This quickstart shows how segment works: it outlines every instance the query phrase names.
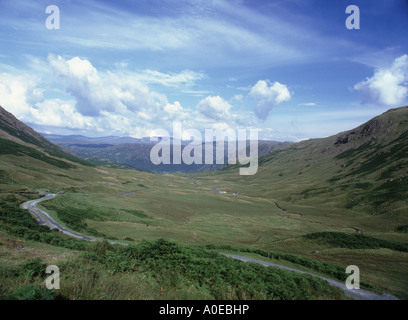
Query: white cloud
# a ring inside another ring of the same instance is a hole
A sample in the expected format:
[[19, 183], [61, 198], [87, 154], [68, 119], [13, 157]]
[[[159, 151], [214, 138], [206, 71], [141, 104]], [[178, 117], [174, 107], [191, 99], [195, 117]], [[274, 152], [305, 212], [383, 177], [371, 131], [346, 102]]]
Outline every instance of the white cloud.
[[198, 111], [205, 116], [211, 119], [218, 120], [226, 120], [231, 118], [230, 110], [232, 106], [220, 96], [209, 96], [201, 100], [197, 106]]
[[[42, 74], [43, 78], [31, 75], [26, 71], [12, 70], [13, 73], [0, 73], [0, 104], [19, 119], [36, 127], [45, 129], [60, 128], [96, 133], [128, 135], [146, 135], [157, 127], [167, 128], [172, 121], [181, 121], [185, 123], [192, 123], [198, 113], [184, 107], [177, 101], [170, 103], [165, 95], [151, 91], [148, 87], [135, 79], [134, 74], [127, 74], [98, 71], [88, 60], [77, 57], [70, 59], [65, 59], [60, 56], [50, 55], [45, 65], [48, 69]], [[55, 85], [49, 88], [49, 77], [53, 75], [50, 71], [54, 73], [70, 96], [56, 99], [55, 94], [64, 95]]]
[[252, 87], [249, 96], [255, 100], [256, 104], [254, 111], [257, 117], [262, 120], [266, 119], [272, 109], [283, 102], [290, 100], [291, 94], [288, 89], [287, 86], [278, 82], [271, 83], [269, 80], [259, 80], [256, 85]]
[[0, 99], [1, 105], [19, 119], [25, 122], [34, 124], [58, 127], [68, 127], [78, 129], [94, 130], [98, 128], [90, 117], [85, 117], [76, 111], [74, 105], [75, 101], [64, 101], [60, 99], [44, 99], [43, 93], [44, 89], [38, 87], [40, 82], [39, 78], [31, 75], [21, 76], [3, 73], [0, 77]]
[[62, 79], [66, 87], [66, 89], [77, 101], [76, 107], [79, 112], [85, 115], [91, 116], [95, 116], [99, 114], [101, 110], [110, 110], [114, 107], [110, 99], [109, 94], [118, 93], [111, 88], [107, 88], [97, 71], [88, 60], [85, 60], [75, 57], [69, 60], [64, 59], [60, 56], [49, 55], [48, 60], [49, 64], [58, 78]]
[[408, 55], [404, 55], [394, 60], [393, 64], [388, 68], [379, 68], [375, 70], [372, 77], [358, 83], [354, 87], [354, 89], [363, 92], [363, 103], [371, 103], [382, 106], [395, 106], [395, 107], [403, 105], [406, 101], [408, 97]]
[[10, 112], [19, 118], [28, 116], [29, 114], [30, 105], [39, 101], [42, 100], [43, 90], [37, 87], [38, 78], [30, 75], [20, 76], [16, 76], [6, 73], [2, 73], [0, 76], [0, 104]]
[[50, 55], [48, 60], [57, 77], [63, 81], [67, 91], [76, 99], [76, 108], [82, 114], [88, 116], [98, 116], [102, 111], [123, 113], [127, 111], [131, 111], [136, 113], [141, 117], [145, 119], [150, 119], [153, 117], [159, 117], [168, 102], [166, 96], [149, 90], [149, 88], [137, 80], [131, 75], [109, 72], [102, 73], [97, 71], [88, 60], [81, 59], [77, 57], [67, 60], [59, 56]]
[[313, 102], [308, 102], [310, 103], [301, 103], [297, 105], [299, 106], [316, 106], [317, 104]]
[[206, 90], [182, 90], [181, 92], [188, 95], [198, 97], [202, 97], [211, 93], [210, 91]]
[[167, 113], [172, 114], [178, 113], [182, 111], [183, 109], [181, 105], [178, 101], [174, 101], [176, 102], [173, 104], [167, 104], [164, 109]]
[[38, 125], [51, 125], [55, 127], [66, 127], [75, 129], [94, 130], [99, 130], [99, 127], [93, 118], [84, 116], [77, 112], [74, 106], [74, 101], [65, 101], [58, 99], [49, 99], [38, 103], [33, 107], [30, 108], [31, 117], [30, 121]]
[[163, 73], [158, 71], [152, 70], [145, 70], [140, 74], [136, 76], [138, 80], [144, 83], [156, 83], [171, 87], [186, 86], [190, 86], [194, 85], [195, 81], [205, 78], [205, 74], [196, 72], [189, 70], [184, 70], [178, 73]]
[[[234, 110], [232, 102], [241, 102], [246, 99], [246, 94], [237, 94], [229, 102], [219, 95], [211, 96], [205, 91], [196, 92], [208, 96], [196, 104], [196, 109], [185, 107], [178, 101], [170, 102], [164, 94], [153, 91], [138, 79], [137, 74], [118, 68], [108, 71], [96, 68], [89, 60], [77, 57], [67, 58], [55, 55], [49, 55], [47, 60], [40, 60], [42, 73], [38, 69], [14, 70], [0, 75], [0, 104], [21, 120], [33, 126], [41, 132], [46, 130], [57, 133], [63, 131], [66, 135], [69, 131], [89, 135], [129, 135], [137, 137], [147, 136], [157, 128], [171, 130], [173, 121], [180, 121], [185, 128], [205, 129], [218, 126], [232, 128], [246, 127], [256, 125], [257, 119], [253, 111]], [[261, 81], [251, 89], [251, 94], [259, 104], [270, 102], [276, 105], [289, 98], [285, 94], [286, 85]], [[186, 84], [201, 77], [184, 71], [168, 75], [151, 71], [149, 74], [170, 84]]]
[[164, 108], [163, 122], [164, 121], [182, 121], [187, 120], [185, 121], [191, 120], [193, 114], [193, 110], [183, 108], [180, 102], [176, 101], [172, 104], [168, 103]]
[[243, 94], [237, 94], [232, 98], [232, 100], [237, 102], [241, 102], [245, 99], [244, 98]]

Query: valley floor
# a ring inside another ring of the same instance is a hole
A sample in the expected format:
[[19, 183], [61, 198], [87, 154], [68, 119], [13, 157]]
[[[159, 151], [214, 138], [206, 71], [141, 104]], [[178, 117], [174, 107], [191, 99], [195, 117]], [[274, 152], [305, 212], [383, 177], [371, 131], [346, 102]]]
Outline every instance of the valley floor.
[[[401, 199], [388, 213], [372, 215], [357, 206], [350, 206], [346, 203], [348, 190], [342, 185], [318, 189], [319, 181], [327, 181], [330, 177], [323, 174], [331, 170], [303, 172], [300, 176], [297, 171], [280, 175], [281, 167], [264, 168], [256, 178], [240, 176], [237, 172], [206, 172], [195, 174], [168, 174], [158, 175], [124, 169], [86, 166], [75, 164], [75, 169], [70, 167], [59, 167], [55, 164], [14, 154], [7, 154], [0, 157], [1, 177], [0, 198], [4, 200], [14, 198], [19, 204], [36, 198], [35, 193], [61, 193], [54, 199], [39, 203], [38, 207], [48, 213], [56, 223], [76, 233], [82, 234], [90, 238], [102, 238], [112, 241], [137, 245], [143, 241], [155, 241], [162, 238], [182, 244], [197, 246], [229, 246], [247, 250], [259, 250], [292, 255], [301, 259], [308, 259], [318, 264], [325, 263], [344, 269], [353, 264], [360, 268], [361, 280], [367, 288], [379, 293], [388, 293], [403, 299], [408, 299], [408, 254], [407, 250], [408, 236], [406, 229], [408, 222], [408, 212]], [[55, 232], [43, 238], [58, 243]], [[9, 230], [11, 225], [1, 218], [0, 226]], [[362, 190], [359, 184], [357, 189], [348, 189], [354, 192]], [[77, 246], [77, 242], [69, 244], [70, 248]]]
[[[254, 186], [244, 185], [239, 182], [212, 176], [211, 174], [192, 175], [156, 175], [127, 170], [104, 168], [91, 168], [99, 177], [92, 183], [84, 183], [89, 180], [74, 181], [75, 176], [71, 177], [71, 187], [61, 180], [61, 185], [48, 190], [34, 185], [27, 189], [32, 191], [39, 190], [53, 192], [64, 191], [54, 199], [40, 203], [39, 207], [44, 209], [59, 223], [74, 231], [90, 237], [105, 238], [111, 241], [136, 244], [144, 240], [153, 241], [160, 238], [192, 245], [223, 245], [256, 250], [257, 249], [291, 254], [318, 262], [333, 264], [345, 268], [349, 265], [357, 265], [360, 269], [362, 281], [379, 293], [387, 292], [401, 298], [407, 298], [408, 276], [408, 253], [384, 247], [369, 249], [362, 247], [348, 248], [312, 240], [305, 239], [304, 235], [322, 232], [337, 232], [348, 235], [358, 234], [356, 229], [365, 235], [397, 243], [406, 243], [407, 236], [402, 233], [395, 233], [394, 228], [385, 226], [385, 216], [372, 217], [342, 208], [300, 205], [296, 205], [278, 198], [272, 198], [251, 194]], [[12, 186], [1, 187], [3, 191], [12, 190]], [[227, 191], [221, 194], [215, 190]], [[134, 192], [141, 190], [146, 192]]]

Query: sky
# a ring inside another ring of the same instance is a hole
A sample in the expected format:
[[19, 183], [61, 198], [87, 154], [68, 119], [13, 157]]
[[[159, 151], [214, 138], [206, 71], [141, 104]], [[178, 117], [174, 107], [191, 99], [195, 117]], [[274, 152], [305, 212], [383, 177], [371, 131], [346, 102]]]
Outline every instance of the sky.
[[[0, 105], [39, 132], [57, 134], [80, 134], [93, 137], [113, 135], [139, 137], [155, 136], [162, 128], [171, 132], [175, 122], [181, 123], [182, 129], [258, 129], [259, 138], [280, 141], [300, 141], [304, 139], [325, 137], [353, 128], [390, 109], [408, 104], [408, 1], [404, 0], [165, 0], [104, 1], [50, 0], [0, 0]], [[347, 18], [356, 26], [359, 12], [359, 29], [347, 29]], [[348, 5], [355, 5], [360, 10], [345, 12]], [[58, 11], [45, 11], [50, 4], [56, 6]]]

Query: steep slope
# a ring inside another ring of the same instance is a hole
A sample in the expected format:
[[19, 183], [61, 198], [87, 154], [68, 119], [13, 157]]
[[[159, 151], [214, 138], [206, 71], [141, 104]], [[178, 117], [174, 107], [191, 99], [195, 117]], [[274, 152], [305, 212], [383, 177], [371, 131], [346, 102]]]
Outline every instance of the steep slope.
[[85, 166], [85, 167], [94, 166], [90, 163], [78, 158], [63, 148], [53, 144], [1, 107], [0, 108], [0, 191], [4, 192], [13, 191], [27, 191], [31, 192], [46, 185], [50, 185], [54, 182], [61, 185], [78, 178], [74, 177], [81, 174], [77, 171], [74, 175], [72, 169]]
[[34, 130], [19, 120], [13, 115], [0, 106], [0, 154], [14, 154], [27, 155], [33, 158], [42, 160], [55, 165], [67, 168], [74, 167], [71, 163], [66, 163], [65, 159], [71, 162], [80, 163], [84, 165], [91, 165], [88, 163], [78, 158], [65, 149], [52, 143]]
[[11, 140], [20, 144], [28, 144], [32, 146], [36, 146], [45, 149], [56, 151], [63, 153], [64, 151], [63, 149], [53, 144], [31, 128], [19, 120], [13, 115], [0, 106], [0, 137]]

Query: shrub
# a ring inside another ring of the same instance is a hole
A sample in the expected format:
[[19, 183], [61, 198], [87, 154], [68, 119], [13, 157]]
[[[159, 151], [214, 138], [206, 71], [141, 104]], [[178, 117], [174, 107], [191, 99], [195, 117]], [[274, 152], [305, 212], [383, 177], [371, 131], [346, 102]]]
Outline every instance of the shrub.
[[326, 244], [337, 247], [353, 249], [372, 249], [387, 248], [393, 250], [404, 252], [408, 252], [408, 245], [403, 243], [375, 238], [358, 234], [350, 234], [338, 232], [322, 232], [318, 233], [313, 233], [302, 236], [306, 239], [313, 240]]
[[44, 277], [45, 275], [46, 265], [42, 263], [41, 259], [39, 258], [34, 258], [36, 259], [31, 259], [23, 262], [21, 265], [22, 271], [23, 269], [24, 274], [28, 279], [32, 279], [35, 277]]
[[47, 226], [42, 225], [38, 225], [28, 211], [21, 208], [19, 200], [14, 196], [8, 196], [8, 197], [0, 199], [0, 228], [8, 232], [8, 233], [27, 240], [31, 240], [50, 244], [76, 250], [83, 250], [89, 245], [86, 241], [70, 238], [64, 238], [60, 236], [60, 234], [50, 230]]
[[51, 290], [41, 287], [34, 285], [26, 285], [19, 287], [15, 288], [12, 294], [7, 295], [4, 299], [7, 300], [53, 300], [56, 298], [55, 294]]
[[397, 232], [402, 233], [408, 233], [408, 225], [402, 225], [398, 227], [394, 230]]
[[81, 258], [96, 260], [103, 264], [110, 270], [116, 273], [131, 272], [138, 270], [143, 270], [153, 275], [163, 285], [176, 287], [181, 283], [191, 283], [202, 288], [208, 288], [213, 298], [218, 299], [311, 299], [317, 296], [333, 297], [342, 296], [338, 289], [332, 288], [325, 282], [309, 275], [293, 273], [275, 268], [267, 268], [261, 265], [246, 263], [229, 258], [203, 248], [180, 244], [163, 239], [150, 242], [145, 240], [136, 246], [113, 246], [100, 256], [88, 252]]

